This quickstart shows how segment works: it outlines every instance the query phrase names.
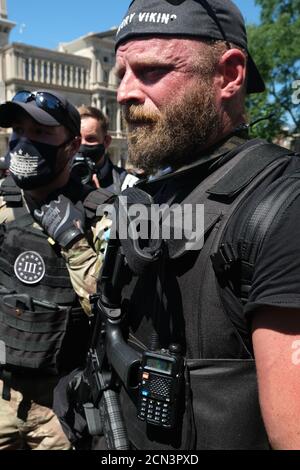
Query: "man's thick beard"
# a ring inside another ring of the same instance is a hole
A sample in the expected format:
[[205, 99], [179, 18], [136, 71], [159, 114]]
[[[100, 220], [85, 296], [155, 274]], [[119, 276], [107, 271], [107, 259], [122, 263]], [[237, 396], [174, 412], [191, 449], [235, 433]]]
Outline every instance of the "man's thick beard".
[[124, 109], [124, 118], [128, 133], [129, 162], [135, 167], [143, 170], [148, 175], [153, 174], [160, 169], [170, 166], [175, 169], [201, 158], [201, 151], [211, 145], [218, 135], [220, 127], [220, 117], [217, 111], [214, 99], [214, 93], [211, 84], [203, 84], [183, 96], [179, 102], [170, 105], [161, 113], [148, 113], [142, 105], [132, 105]]

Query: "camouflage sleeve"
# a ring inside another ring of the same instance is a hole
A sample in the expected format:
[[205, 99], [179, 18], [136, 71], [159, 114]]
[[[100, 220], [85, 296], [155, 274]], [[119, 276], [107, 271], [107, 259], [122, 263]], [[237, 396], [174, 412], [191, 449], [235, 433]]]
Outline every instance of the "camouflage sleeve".
[[12, 208], [8, 208], [2, 196], [0, 196], [0, 224], [10, 222], [14, 220], [14, 214]]
[[105, 234], [111, 223], [109, 220], [104, 217], [92, 228], [93, 236], [93, 248], [91, 246], [86, 238], [82, 238], [70, 248], [67, 250], [62, 249], [62, 256], [64, 257], [73, 287], [86, 314], [91, 316], [91, 306], [89, 300], [89, 295], [96, 293], [97, 283], [102, 265], [106, 246]]

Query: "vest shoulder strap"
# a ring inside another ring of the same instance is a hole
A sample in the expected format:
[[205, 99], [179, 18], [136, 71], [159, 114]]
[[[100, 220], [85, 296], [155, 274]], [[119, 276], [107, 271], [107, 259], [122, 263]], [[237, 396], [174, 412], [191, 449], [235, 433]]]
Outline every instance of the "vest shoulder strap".
[[283, 156], [288, 156], [293, 154], [293, 152], [274, 144], [272, 144], [258, 139], [247, 143], [251, 146], [246, 145], [243, 151], [244, 154], [242, 159], [220, 180], [211, 188], [207, 192], [212, 195], [222, 197], [229, 200], [235, 197], [269, 165]]
[[4, 201], [6, 202], [9, 207], [22, 207], [23, 205], [22, 194], [21, 190], [15, 183], [12, 177], [11, 176], [7, 176], [3, 182], [0, 189], [0, 193], [3, 197]]
[[[204, 205], [205, 210], [204, 225], [204, 230], [202, 236], [202, 242], [197, 241], [200, 247], [207, 233], [222, 219], [222, 223], [219, 233], [223, 232], [223, 228], [228, 220], [242, 200], [256, 188], [265, 177], [277, 167], [285, 164], [292, 153], [288, 150], [266, 142], [260, 139], [254, 139], [239, 147], [233, 154], [232, 158], [230, 159], [192, 191], [182, 203], [182, 205], [191, 204], [194, 212], [196, 205]], [[169, 244], [169, 249], [170, 257], [174, 259], [184, 254], [187, 240], [171, 240]], [[197, 228], [194, 224], [197, 218], [193, 212], [192, 222], [194, 234]]]
[[97, 211], [98, 207], [111, 201], [115, 196], [112, 192], [106, 189], [100, 188], [98, 189], [93, 191], [88, 194], [83, 203], [85, 209], [86, 215], [88, 219], [92, 219], [97, 215]]
[[[226, 236], [226, 228], [229, 222], [231, 222], [231, 217], [227, 218], [227, 223], [224, 227], [218, 238], [218, 247], [211, 257], [214, 269], [221, 285], [230, 284], [243, 302], [247, 301], [251, 286], [255, 262], [260, 249], [272, 224], [279, 223], [281, 216], [285, 210], [300, 194], [300, 171], [290, 175], [280, 176], [265, 192], [262, 197], [252, 200], [250, 204], [243, 206], [243, 211], [248, 214], [243, 219], [243, 224], [238, 216], [232, 221], [234, 225], [231, 231], [234, 235], [234, 240], [228, 240]], [[266, 148], [268, 152], [273, 152], [280, 158], [294, 154], [286, 149], [271, 144]], [[233, 241], [238, 239], [238, 244]]]

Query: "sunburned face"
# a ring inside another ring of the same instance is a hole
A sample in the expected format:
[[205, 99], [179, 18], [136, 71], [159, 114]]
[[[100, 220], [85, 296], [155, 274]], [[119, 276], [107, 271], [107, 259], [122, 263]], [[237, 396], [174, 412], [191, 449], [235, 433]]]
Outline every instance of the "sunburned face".
[[129, 157], [134, 166], [139, 167], [152, 174], [156, 169], [169, 165], [179, 166], [199, 157], [199, 152], [206, 147], [209, 140], [217, 131], [220, 119], [218, 115], [212, 76], [204, 70], [201, 74], [194, 66], [194, 50], [203, 46], [200, 42], [191, 40], [167, 39], [156, 38], [130, 41], [120, 46], [117, 52], [117, 75], [121, 81], [118, 92], [118, 101], [123, 107], [123, 114], [128, 133]]

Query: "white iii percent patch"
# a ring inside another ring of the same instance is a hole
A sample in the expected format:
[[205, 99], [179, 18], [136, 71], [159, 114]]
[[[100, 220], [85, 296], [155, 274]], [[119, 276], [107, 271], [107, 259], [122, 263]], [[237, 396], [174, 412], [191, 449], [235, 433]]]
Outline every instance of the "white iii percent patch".
[[19, 280], [23, 283], [28, 285], [35, 284], [41, 281], [45, 274], [45, 265], [43, 260], [41, 256], [35, 252], [29, 251], [23, 253], [19, 255], [15, 262], [14, 266], [14, 270], [15, 274]]

